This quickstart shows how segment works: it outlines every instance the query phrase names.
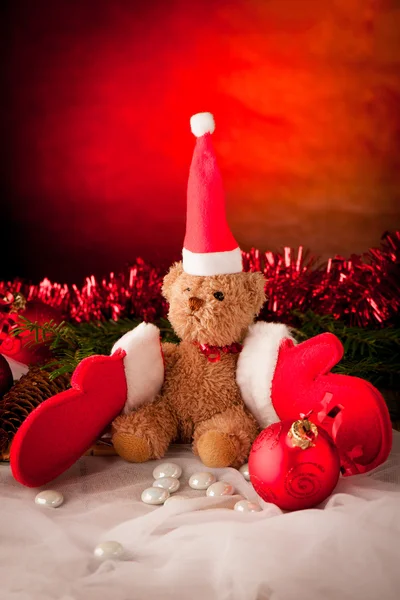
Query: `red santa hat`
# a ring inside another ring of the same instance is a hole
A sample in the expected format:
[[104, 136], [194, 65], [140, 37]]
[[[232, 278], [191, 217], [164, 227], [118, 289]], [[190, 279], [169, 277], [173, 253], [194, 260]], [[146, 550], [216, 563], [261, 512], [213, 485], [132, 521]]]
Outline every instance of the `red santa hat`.
[[185, 272], [192, 275], [204, 276], [237, 273], [242, 271], [242, 256], [241, 251], [227, 223], [225, 209], [225, 201], [222, 180], [212, 143], [211, 136], [215, 129], [214, 117], [210, 112], [196, 114], [190, 118], [191, 131], [197, 137], [189, 174], [187, 197], [187, 214], [186, 233], [183, 250], [183, 267]]

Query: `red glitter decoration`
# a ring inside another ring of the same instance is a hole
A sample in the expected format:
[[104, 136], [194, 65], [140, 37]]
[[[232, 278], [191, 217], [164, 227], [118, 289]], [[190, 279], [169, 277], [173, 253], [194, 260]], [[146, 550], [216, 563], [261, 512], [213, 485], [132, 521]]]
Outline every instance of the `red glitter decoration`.
[[123, 317], [136, 317], [150, 323], [167, 314], [167, 305], [161, 294], [162, 279], [164, 274], [159, 269], [145, 263], [142, 259], [138, 258], [135, 264], [122, 273], [116, 274], [112, 272], [108, 276], [99, 280], [93, 275], [86, 278], [82, 286], [53, 283], [46, 278], [38, 285], [28, 284], [19, 279], [9, 282], [0, 282], [0, 297], [10, 293], [22, 292], [28, 302], [37, 299], [60, 310], [65, 320], [77, 323], [92, 321], [100, 321], [110, 319], [117, 320]]
[[[304, 312], [310, 310], [320, 315], [330, 314], [349, 325], [364, 327], [385, 327], [398, 324], [400, 311], [400, 231], [392, 233], [386, 232], [382, 237], [381, 246], [361, 255], [353, 255], [348, 259], [337, 256], [323, 263], [300, 247], [296, 250], [285, 247], [283, 253], [269, 252], [261, 253], [257, 248], [243, 254], [244, 269], [251, 271], [261, 270], [267, 278], [266, 291], [268, 299], [260, 316], [264, 320], [294, 323], [293, 310]], [[138, 258], [134, 265], [119, 274], [112, 273], [99, 281], [93, 275], [87, 278], [82, 287], [51, 282], [46, 278], [38, 285], [32, 285], [17, 279], [10, 282], [0, 282], [0, 297], [10, 293], [21, 292], [28, 301], [39, 300], [60, 310], [67, 321], [82, 322], [128, 317], [153, 322], [167, 315], [167, 305], [161, 294], [162, 279], [165, 273]]]
[[304, 312], [310, 310], [319, 315], [330, 315], [352, 326], [367, 327], [386, 327], [398, 323], [400, 304], [400, 231], [392, 233], [386, 232], [382, 237], [380, 249], [374, 248], [361, 255], [352, 255], [349, 260], [337, 255], [324, 263], [319, 263], [318, 258], [303, 251], [302, 245], [296, 252], [289, 248], [284, 248], [283, 254], [270, 252], [263, 254], [254, 249], [244, 255], [245, 270], [262, 271], [267, 279], [266, 290], [268, 299], [260, 316], [264, 320], [279, 320], [289, 323], [293, 322], [293, 310]]

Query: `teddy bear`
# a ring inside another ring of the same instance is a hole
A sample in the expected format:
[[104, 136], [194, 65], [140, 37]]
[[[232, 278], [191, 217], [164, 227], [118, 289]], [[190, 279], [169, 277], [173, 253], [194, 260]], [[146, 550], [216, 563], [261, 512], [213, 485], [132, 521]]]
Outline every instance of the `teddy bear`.
[[[207, 467], [241, 466], [246, 460], [253, 442], [259, 432], [259, 425], [244, 403], [236, 378], [237, 365], [241, 345], [248, 329], [260, 311], [265, 301], [265, 279], [261, 273], [241, 273], [206, 276], [186, 274], [181, 262], [174, 264], [164, 279], [163, 294], [169, 303], [168, 319], [181, 340], [180, 344], [164, 343], [162, 348], [165, 364], [165, 376], [161, 392], [152, 402], [114, 420], [112, 427], [112, 439], [114, 447], [120, 456], [131, 462], [140, 462], [163, 457], [172, 441], [193, 443], [193, 450]], [[215, 346], [214, 354], [207, 354], [206, 349]]]
[[71, 378], [71, 388], [47, 400], [29, 415], [19, 429], [11, 446], [10, 463], [15, 480], [32, 487], [44, 485], [66, 470], [111, 426], [112, 442], [117, 453], [133, 464], [163, 457], [172, 441], [193, 443], [193, 450], [207, 467], [238, 467], [244, 463], [260, 430], [282, 420], [295, 420], [305, 413], [332, 436], [339, 450], [343, 475], [351, 475], [368, 471], [385, 461], [391, 448], [391, 422], [385, 402], [378, 390], [364, 380], [330, 372], [343, 356], [343, 347], [338, 339], [328, 331], [297, 345], [289, 327], [279, 323], [268, 323], [256, 320], [265, 300], [265, 279], [261, 272], [244, 272], [241, 251], [227, 223], [223, 185], [212, 142], [215, 123], [211, 113], [198, 113], [191, 118], [191, 129], [196, 139], [188, 180], [186, 229], [181, 261], [174, 264], [164, 278], [162, 292], [169, 304], [169, 319], [180, 340], [180, 344], [162, 343], [159, 329], [153, 323], [142, 323], [115, 343], [109, 356], [90, 356], [79, 364]]
[[[172, 441], [193, 443], [193, 450], [207, 467], [238, 467], [245, 462], [253, 442], [260, 430], [260, 425], [245, 403], [238, 378], [238, 366], [241, 350], [249, 332], [265, 301], [265, 278], [261, 272], [243, 272], [241, 251], [227, 223], [223, 185], [211, 138], [215, 125], [211, 113], [200, 113], [191, 117], [191, 130], [197, 138], [188, 179], [186, 232], [182, 254], [182, 261], [174, 264], [164, 279], [162, 292], [169, 304], [169, 320], [180, 340], [179, 344], [162, 344], [164, 374], [160, 391], [143, 405], [118, 417], [112, 424], [112, 441], [115, 449], [120, 456], [131, 462], [142, 462], [163, 457]], [[139, 353], [125, 344], [134, 333], [127, 333], [127, 340], [120, 340], [113, 349], [126, 346], [128, 357]], [[290, 337], [287, 329], [283, 326], [285, 333]], [[141, 374], [135, 374], [136, 382]]]
[[265, 302], [265, 279], [261, 272], [243, 273], [241, 252], [227, 224], [222, 181], [211, 140], [215, 125], [211, 113], [200, 113], [191, 118], [191, 128], [197, 139], [189, 174], [187, 197], [187, 219], [182, 261], [174, 264], [164, 279], [162, 292], [169, 304], [168, 319], [181, 341], [178, 345], [169, 343], [162, 344], [164, 375], [161, 390], [151, 402], [118, 417], [112, 424], [112, 442], [118, 454], [130, 462], [140, 462], [163, 457], [172, 441], [192, 443], [195, 454], [199, 455], [204, 465], [211, 467], [240, 466], [246, 460], [252, 444], [259, 431], [259, 424], [244, 403], [236, 377], [238, 360], [243, 340]]

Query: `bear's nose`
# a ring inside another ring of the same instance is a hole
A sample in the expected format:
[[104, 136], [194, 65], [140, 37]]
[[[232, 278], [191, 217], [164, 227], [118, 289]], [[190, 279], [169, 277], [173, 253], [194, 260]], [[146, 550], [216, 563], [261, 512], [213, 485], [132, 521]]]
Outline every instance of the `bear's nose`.
[[196, 297], [190, 297], [188, 303], [189, 301], [189, 306], [191, 311], [196, 311], [200, 309], [203, 305], [204, 304], [204, 300]]

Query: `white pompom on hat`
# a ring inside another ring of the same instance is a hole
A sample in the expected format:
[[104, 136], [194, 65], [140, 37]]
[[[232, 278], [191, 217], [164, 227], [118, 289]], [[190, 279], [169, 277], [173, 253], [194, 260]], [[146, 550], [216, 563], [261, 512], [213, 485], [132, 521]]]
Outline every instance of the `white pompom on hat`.
[[212, 114], [208, 112], [204, 112], [202, 113], [198, 113], [194, 115], [190, 118], [190, 125], [192, 133], [197, 137], [201, 137], [207, 133], [213, 134], [215, 130], [215, 123], [214, 118]]

